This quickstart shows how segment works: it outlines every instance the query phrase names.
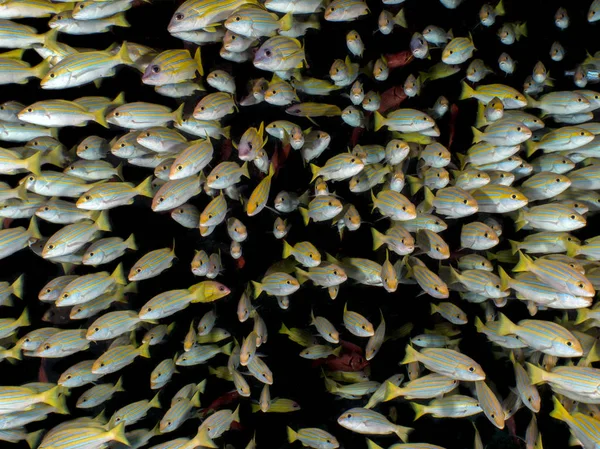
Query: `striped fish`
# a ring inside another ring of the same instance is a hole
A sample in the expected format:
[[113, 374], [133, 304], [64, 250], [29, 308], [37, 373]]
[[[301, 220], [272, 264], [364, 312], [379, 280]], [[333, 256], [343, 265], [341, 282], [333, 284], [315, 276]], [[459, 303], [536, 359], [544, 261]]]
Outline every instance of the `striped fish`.
[[478, 400], [474, 398], [464, 395], [456, 394], [439, 399], [435, 399], [427, 405], [423, 405], [415, 403], [410, 403], [415, 413], [415, 421], [426, 414], [430, 414], [435, 418], [461, 418], [475, 415], [483, 411]]
[[149, 252], [140, 258], [131, 268], [127, 279], [131, 282], [143, 280], [157, 276], [168, 268], [172, 266], [172, 261], [176, 258], [174, 250], [175, 246], [174, 243], [172, 248], [163, 248]]
[[143, 102], [132, 102], [120, 106], [110, 112], [106, 117], [106, 122], [125, 128], [135, 130], [158, 126], [163, 126], [170, 122], [178, 122], [182, 121], [183, 103], [179, 108], [174, 111], [165, 106], [158, 104]]
[[3, 259], [28, 246], [32, 242], [40, 240], [42, 237], [39, 232], [35, 217], [32, 217], [28, 228], [26, 229], [23, 227], [9, 228], [0, 230], [0, 259]]
[[181, 83], [185, 81], [194, 79], [197, 71], [202, 76], [204, 72], [201, 60], [200, 51], [200, 47], [196, 51], [194, 58], [192, 58], [189, 50], [167, 50], [162, 52], [153, 59], [148, 65], [142, 77], [142, 82], [147, 85], [162, 86], [173, 83]]
[[550, 414], [553, 418], [566, 422], [574, 437], [581, 442], [583, 447], [587, 447], [594, 448], [598, 446], [598, 441], [600, 441], [600, 426], [597, 420], [581, 413], [576, 413], [572, 415], [565, 409], [558, 399], [554, 395], [553, 399], [554, 409]]
[[194, 110], [193, 117], [198, 120], [219, 120], [229, 114], [233, 113], [237, 108], [232, 95], [225, 92], [216, 92], [205, 96], [199, 101]]
[[104, 272], [100, 272], [79, 276], [68, 284], [61, 292], [55, 304], [60, 307], [64, 307], [77, 304], [81, 304], [93, 300], [118, 284], [122, 285], [126, 285], [122, 264], [119, 264], [113, 273]]
[[67, 56], [55, 65], [49, 71], [40, 82], [40, 86], [44, 89], [61, 89], [79, 86], [92, 82], [104, 77], [113, 76], [115, 67], [122, 64], [129, 65], [134, 64], [129, 56], [126, 43], [123, 43], [118, 53], [114, 55], [106, 51], [91, 51], [72, 54]]
[[113, 428], [122, 423], [126, 426], [131, 425], [144, 418], [151, 408], [160, 408], [161, 406], [159, 400], [159, 394], [157, 393], [152, 400], [143, 400], [135, 402], [121, 408], [114, 413], [109, 422], [109, 428]]
[[211, 226], [215, 226], [219, 224], [224, 221], [226, 216], [227, 210], [227, 204], [225, 199], [222, 190], [219, 195], [215, 196], [202, 212], [200, 216], [200, 225], [206, 227]]
[[442, 52], [442, 61], [446, 64], [462, 64], [472, 57], [475, 47], [471, 37], [457, 37], [452, 39], [445, 47]]
[[501, 84], [493, 84], [481, 85], [474, 89], [465, 82], [462, 83], [463, 89], [459, 99], [475, 98], [486, 105], [495, 98], [499, 98], [503, 104], [505, 109], [520, 109], [526, 107], [528, 104], [528, 99], [522, 93], [511, 87]]
[[458, 380], [473, 381], [484, 380], [486, 376], [480, 365], [469, 357], [459, 352], [450, 349], [438, 348], [429, 348], [423, 349], [420, 353], [409, 345], [407, 345], [405, 357], [400, 364], [406, 364], [419, 361], [432, 371]]
[[86, 385], [90, 383], [94, 383], [102, 376], [91, 373], [91, 370], [94, 360], [88, 360], [77, 363], [63, 372], [57, 381], [58, 385], [69, 388], [72, 388]]
[[154, 195], [151, 208], [155, 212], [165, 211], [179, 207], [196, 195], [200, 194], [203, 175], [201, 174], [198, 176], [191, 176], [180, 179], [170, 180], [163, 184], [160, 188]]
[[36, 44], [45, 44], [55, 42], [59, 30], [51, 30], [43, 34], [37, 34], [37, 30], [35, 28], [8, 20], [2, 18], [0, 21], [0, 48], [23, 49], [29, 48]]
[[125, 435], [125, 429], [124, 424], [120, 424], [108, 431], [100, 427], [91, 427], [79, 424], [78, 427], [66, 428], [46, 435], [39, 446], [40, 449], [82, 449], [88, 447], [99, 447], [109, 442], [114, 441], [129, 446], [130, 443]]
[[[179, 153], [172, 164], [168, 175], [170, 180], [179, 179], [194, 175], [204, 169], [212, 160], [214, 150], [211, 142], [208, 138], [205, 140], [198, 141], [192, 143]], [[210, 179], [210, 174], [207, 180], [207, 184], [212, 188], [216, 188], [208, 183]]]
[[108, 383], [95, 385], [83, 393], [81, 395], [78, 399], [76, 407], [84, 409], [96, 407], [111, 399], [112, 396], [117, 392], [121, 392], [125, 391], [122, 385], [122, 378], [119, 378], [116, 384]]
[[339, 443], [335, 437], [329, 433], [319, 428], [303, 428], [298, 430], [297, 432], [287, 426], [287, 437], [290, 444], [296, 441], [300, 441], [304, 446], [322, 449], [335, 449], [339, 447]]
[[137, 348], [132, 345], [116, 346], [109, 349], [98, 358], [94, 363], [92, 367], [92, 373], [97, 374], [106, 374], [118, 371], [119, 370], [132, 363], [139, 356], [147, 358], [150, 358], [149, 347], [149, 343], [144, 343]]
[[45, 60], [32, 68], [29, 63], [16, 59], [5, 58], [3, 53], [0, 57], [0, 84], [9, 84], [13, 83], [20, 84], [26, 84], [30, 78], [34, 77], [39, 79], [43, 78], [49, 69], [49, 63]]
[[503, 429], [505, 425], [505, 418], [502, 405], [494, 393], [484, 381], [475, 381], [476, 389], [476, 393], [479, 405], [489, 420], [499, 429]]
[[340, 200], [334, 196], [324, 195], [319, 195], [309, 202], [308, 209], [300, 207], [299, 210], [303, 218], [305, 225], [307, 225], [311, 219], [316, 222], [325, 221], [332, 219], [338, 215], [343, 210], [343, 206]]
[[402, 441], [407, 441], [409, 433], [414, 429], [392, 423], [383, 415], [370, 409], [360, 408], [359, 407], [348, 410], [338, 417], [338, 424], [347, 429], [361, 434], [382, 435], [396, 434]]
[[460, 381], [437, 373], [432, 373], [409, 382], [402, 387], [400, 387], [391, 382], [386, 385], [385, 395], [383, 400], [388, 401], [398, 397], [404, 397], [409, 400], [418, 399], [428, 399], [435, 398], [452, 391], [458, 387]]
[[85, 339], [85, 330], [73, 329], [75, 330], [63, 330], [52, 335], [41, 344], [38, 347], [33, 353], [32, 356], [36, 357], [51, 358], [61, 358], [89, 348], [89, 341]]
[[540, 351], [546, 354], [553, 355], [560, 357], [579, 357], [584, 353], [580, 342], [571, 332], [556, 323], [542, 320], [521, 320], [518, 325], [511, 322], [503, 313], [499, 315], [498, 333], [501, 335], [507, 335], [512, 334], [516, 336], [530, 347]]
[[177, 366], [191, 366], [205, 363], [217, 355], [221, 353], [228, 355], [231, 355], [232, 342], [220, 347], [216, 345], [210, 344], [199, 346], [194, 346], [188, 351], [180, 355], [175, 362]]
[[161, 433], [166, 433], [171, 432], [177, 429], [187, 420], [193, 416], [193, 407], [200, 407], [199, 394], [201, 392], [197, 391], [191, 399], [185, 397], [181, 397], [176, 400], [167, 411], [160, 422], [160, 427]]
[[297, 39], [284, 36], [275, 36], [270, 38], [262, 44], [254, 56], [253, 63], [256, 68], [273, 72], [283, 72], [297, 68], [302, 68], [305, 57], [304, 47]]
[[275, 173], [275, 168], [273, 164], [269, 164], [269, 172], [267, 176], [261, 180], [261, 181], [252, 192], [247, 202], [246, 211], [248, 216], [252, 216], [256, 215], [262, 211], [266, 205], [270, 193], [271, 181]]

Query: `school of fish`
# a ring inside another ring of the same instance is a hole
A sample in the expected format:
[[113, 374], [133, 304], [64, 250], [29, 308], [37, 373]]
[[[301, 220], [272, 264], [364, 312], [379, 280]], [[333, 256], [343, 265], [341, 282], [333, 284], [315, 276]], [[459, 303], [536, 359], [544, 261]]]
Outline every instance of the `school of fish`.
[[[545, 440], [535, 418], [544, 413], [571, 433], [571, 443], [587, 449], [600, 449], [600, 307], [593, 301], [600, 286], [600, 237], [577, 238], [600, 207], [600, 124], [593, 115], [600, 106], [600, 93], [589, 88], [600, 81], [600, 52], [555, 76], [573, 78], [573, 90], [557, 90], [542, 60], [520, 61], [532, 69], [521, 90], [510, 86], [516, 62], [504, 51], [493, 69], [477, 58], [477, 43], [470, 34], [458, 36], [433, 24], [412, 34], [409, 47], [371, 61], [363, 60], [364, 44], [357, 30], [333, 38], [346, 40], [347, 57], [332, 60], [328, 73], [313, 73], [303, 36], [340, 22], [369, 21], [375, 31], [387, 36], [412, 29], [405, 10], [413, 0], [383, 0], [384, 11], [376, 18], [364, 0], [187, 0], [174, 8], [166, 29], [184, 48], [158, 49], [127, 41], [102, 49], [75, 48], [61, 42], [62, 34], [89, 35], [129, 26], [126, 15], [134, 0], [85, 0], [75, 3], [44, 0], [2, 0], [0, 4], [0, 83], [5, 95], [13, 82], [56, 92], [55, 98], [22, 105], [17, 97], [0, 104], [0, 258], [5, 265], [21, 250], [63, 268], [65, 274], [48, 279], [41, 292], [28, 290], [28, 278], [45, 275], [31, 272], [0, 282], [0, 358], [3, 372], [18, 372], [21, 359], [84, 357], [54, 379], [8, 386], [0, 379], [0, 441], [11, 443], [27, 442], [32, 449], [59, 449], [224, 447], [222, 436], [241, 425], [248, 436], [247, 448], [275, 447], [271, 436], [242, 426], [248, 413], [302, 413], [302, 398], [289, 391], [270, 392], [286, 371], [272, 371], [261, 350], [271, 332], [287, 335], [289, 348], [321, 371], [322, 389], [316, 395], [333, 395], [353, 404], [336, 418], [339, 428], [324, 427], [317, 419], [308, 427], [287, 426], [287, 442], [317, 449], [336, 449], [341, 429], [362, 436], [354, 448], [443, 449], [441, 445], [412, 441], [410, 420], [398, 422], [398, 408], [412, 408], [414, 416], [453, 419], [486, 416], [476, 426], [494, 426], [521, 438], [527, 449], [568, 446]], [[135, 202], [199, 235], [196, 257], [183, 263], [200, 281], [144, 299], [136, 297], [138, 282], [171, 275], [178, 243], [141, 254], [134, 265], [125, 267], [119, 258], [138, 249], [135, 236], [115, 237], [110, 212]], [[62, 100], [62, 91], [93, 83], [97, 86], [120, 71], [138, 71], [140, 81], [179, 106], [127, 100], [127, 90], [115, 98], [93, 96]], [[417, 335], [410, 322], [401, 325], [352, 293], [358, 284], [387, 292], [394, 301], [428, 301], [430, 329]], [[310, 291], [311, 306], [331, 300], [344, 302], [343, 316], [321, 316], [315, 306], [302, 329], [262, 320], [260, 304], [274, 297], [281, 310], [294, 309], [294, 295], [301, 289]], [[526, 22], [506, 22], [503, 2], [483, 5], [473, 24], [479, 33], [493, 33], [507, 48], [528, 36]], [[113, 395], [127, 395], [119, 370], [147, 358], [156, 368], [136, 381], [150, 385], [156, 395], [118, 409], [110, 406]], [[488, 350], [514, 371], [514, 377], [499, 379], [472, 353], [461, 352], [461, 335], [466, 326], [485, 336]], [[231, 74], [202, 57], [202, 47], [219, 44], [221, 59], [261, 70], [264, 76], [250, 81], [242, 92]], [[423, 106], [418, 97], [429, 83], [461, 73], [462, 96]], [[263, 268], [264, 276], [249, 283], [245, 291], [233, 291], [222, 257]], [[240, 135], [231, 135], [231, 120], [263, 101], [281, 113], [281, 119], [268, 123], [256, 114], [253, 126]], [[460, 104], [477, 103], [471, 146], [453, 144], [453, 127]], [[92, 121], [115, 132], [112, 141], [90, 134], [70, 151], [60, 142], [63, 128], [88, 126]], [[370, 375], [383, 344], [401, 340], [397, 373], [386, 379]], [[303, 162], [292, 167], [311, 181], [293, 191], [275, 190], [279, 171], [295, 151]], [[430, 69], [416, 76], [407, 69], [405, 83], [380, 93], [377, 85], [418, 58], [431, 60]], [[340, 252], [330, 255], [300, 236], [333, 227], [339, 232]], [[344, 242], [346, 234], [369, 227], [373, 257], [360, 259]], [[281, 260], [273, 264], [243, 250], [245, 241], [253, 238], [281, 248]], [[41, 300], [51, 314], [67, 311], [66, 323], [48, 325], [31, 321], [27, 308]], [[202, 241], [218, 228], [227, 229], [229, 253], [204, 251]], [[216, 377], [231, 384], [218, 404], [207, 407], [202, 398]], [[266, 235], [251, 235], [245, 225], [257, 215], [272, 217], [273, 226]], [[195, 372], [199, 382], [178, 386], [176, 394], [166, 396], [164, 387], [182, 372]], [[320, 122], [353, 129], [353, 142], [336, 142]], [[252, 322], [252, 331], [218, 327], [220, 315], [237, 315], [239, 323]], [[554, 26], [571, 32], [568, 8], [554, 14]], [[593, 1], [581, 23], [600, 21], [600, 0]], [[148, 170], [140, 183], [127, 182], [128, 165]], [[172, 329], [183, 322], [190, 327], [183, 342], [170, 340]], [[29, 426], [60, 414], [60, 424], [32, 432]], [[556, 41], [542, 59], [561, 60], [566, 50]], [[173, 346], [172, 358], [155, 360], [153, 345]], [[460, 244], [451, 247], [443, 235], [450, 226], [460, 230]], [[47, 32], [20, 23], [28, 18], [48, 18]], [[362, 136], [365, 130], [386, 136], [386, 145], [371, 143]], [[504, 71], [508, 84], [486, 83], [487, 74]], [[198, 423], [195, 436], [177, 431], [189, 419]], [[514, 414], [529, 415], [527, 428], [514, 428]], [[508, 303], [530, 315], [528, 319], [512, 319]], [[401, 294], [402, 287], [407, 284], [421, 292], [415, 299]], [[56, 226], [50, 236], [40, 234], [40, 221]], [[329, 95], [346, 99], [345, 109], [327, 102]], [[439, 0], [448, 9], [460, 8], [463, 0]], [[371, 211], [354, 205], [360, 197], [371, 199]], [[91, 346], [104, 348], [99, 358], [85, 357]], [[481, 305], [478, 316], [465, 313], [467, 303]], [[23, 60], [24, 52], [40, 55], [35, 66]], [[291, 231], [291, 217], [300, 217], [305, 227]], [[475, 426], [473, 448], [485, 447]], [[437, 124], [451, 115], [449, 132]], [[507, 232], [520, 240], [501, 239]]]

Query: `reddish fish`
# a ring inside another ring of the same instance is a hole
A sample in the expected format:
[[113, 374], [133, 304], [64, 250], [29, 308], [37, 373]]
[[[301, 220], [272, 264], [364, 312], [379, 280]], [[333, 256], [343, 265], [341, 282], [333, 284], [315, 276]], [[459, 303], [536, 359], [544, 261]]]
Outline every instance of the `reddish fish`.
[[452, 145], [455, 133], [455, 129], [457, 118], [459, 111], [458, 107], [456, 104], [452, 104], [450, 110], [449, 136], [449, 139], [447, 148], [450, 149], [451, 145]]
[[231, 155], [232, 151], [232, 143], [231, 139], [227, 139], [222, 143], [221, 148], [221, 161], [225, 161], [228, 160]]
[[385, 91], [381, 96], [381, 99], [379, 111], [380, 113], [384, 113], [389, 110], [393, 108], [397, 108], [407, 97], [404, 91], [402, 86], [395, 86]]
[[206, 416], [209, 412], [218, 410], [223, 407], [239, 400], [240, 396], [236, 389], [232, 391], [224, 394], [213, 401], [203, 412], [203, 416]]
[[409, 64], [414, 58], [410, 50], [406, 50], [393, 54], [386, 54], [385, 56], [387, 64], [390, 69], [404, 66]]

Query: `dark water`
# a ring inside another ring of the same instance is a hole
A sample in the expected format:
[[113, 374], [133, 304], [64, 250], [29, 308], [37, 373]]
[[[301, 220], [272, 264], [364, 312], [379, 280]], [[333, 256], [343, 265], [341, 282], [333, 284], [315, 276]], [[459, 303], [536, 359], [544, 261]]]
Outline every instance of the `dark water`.
[[[481, 2], [468, 0], [456, 10], [447, 10], [436, 0], [409, 0], [404, 4], [409, 30], [396, 29], [389, 37], [374, 32], [382, 5], [377, 1], [369, 1], [373, 14], [353, 23], [322, 23], [322, 31], [311, 30], [305, 38], [310, 75], [326, 79], [332, 60], [346, 57], [345, 34], [356, 28], [367, 45], [364, 62], [407, 49], [411, 34], [431, 24], [453, 29], [455, 37], [471, 32], [478, 51], [474, 54], [495, 69], [500, 52], [507, 51], [518, 63], [515, 75], [490, 75], [484, 82], [501, 82], [519, 88], [538, 60], [543, 61], [559, 88], [573, 89], [572, 81], [561, 74], [598, 48], [598, 25], [589, 25], [585, 19], [590, 1], [566, 4], [572, 22], [568, 30], [560, 32], [552, 21], [560, 1], [505, 1], [507, 15], [491, 28], [476, 26]], [[430, 297], [417, 295], [420, 290], [403, 285], [396, 294], [347, 282], [333, 302], [325, 291], [306, 285], [292, 296], [290, 309], [281, 311], [274, 298], [262, 296], [256, 303], [269, 331], [269, 342], [260, 348], [275, 377], [271, 397], [288, 397], [301, 403], [302, 411], [291, 414], [251, 414], [249, 399], [241, 400], [241, 430], [228, 432], [218, 443], [244, 447], [255, 429], [259, 447], [272, 448], [286, 447], [285, 428], [320, 427], [333, 433], [345, 448], [365, 448], [364, 438], [341, 428], [336, 422], [338, 416], [350, 407], [363, 405], [363, 401], [337, 400], [325, 391], [320, 370], [297, 355], [302, 348], [276, 332], [283, 321], [289, 327], [308, 327], [311, 308], [330, 319], [341, 331], [344, 303], [379, 324], [379, 309], [384, 313], [389, 332], [410, 322], [414, 324], [413, 336], [438, 320], [430, 316]], [[113, 235], [125, 238], [134, 233], [140, 250], [122, 257], [126, 272], [143, 253], [170, 245], [175, 237], [178, 260], [172, 268], [157, 278], [138, 283], [139, 293], [131, 296], [127, 308], [137, 309], [156, 294], [170, 289], [185, 288], [200, 280], [192, 276], [189, 265], [196, 250], [221, 251], [226, 269], [218, 279], [232, 289], [232, 294], [217, 303], [218, 326], [228, 329], [239, 341], [252, 330], [252, 322], [238, 323], [236, 316], [236, 303], [249, 280], [259, 280], [270, 265], [281, 258], [281, 243], [270, 234], [275, 216], [269, 209], [248, 219], [239, 204], [230, 202], [230, 215], [240, 218], [248, 226], [249, 238], [243, 245], [245, 266], [240, 270], [228, 256], [229, 240], [224, 225], [206, 238], [175, 223], [168, 214], [152, 213], [149, 199], [137, 199], [134, 205], [110, 210]], [[398, 408], [398, 423], [416, 428], [410, 441], [422, 441], [454, 449], [472, 448], [473, 432], [471, 421], [476, 422], [487, 449], [525, 447], [509, 435], [508, 429], [497, 431], [482, 414], [470, 420], [438, 420], [425, 417], [413, 424], [413, 413], [407, 401], [381, 404], [377, 410], [386, 414], [391, 406]], [[73, 46], [102, 48], [125, 39], [159, 49], [182, 48], [182, 42], [170, 36], [165, 29], [177, 5], [170, 1], [157, 1], [126, 12], [132, 27], [96, 36], [62, 36], [60, 40]], [[182, 342], [192, 319], [200, 318], [212, 306], [196, 304], [168, 319], [176, 320], [176, 327], [167, 344], [151, 347], [152, 359], [137, 359], [134, 365], [101, 380], [114, 383], [122, 374], [127, 392], [119, 393], [105, 405], [107, 417], [123, 405], [155, 395], [149, 386], [150, 371], [162, 360], [182, 350]], [[177, 101], [157, 95], [151, 86], [141, 85], [139, 72], [122, 68], [114, 78], [104, 80], [99, 90], [92, 85], [63, 91], [43, 91], [34, 83], [0, 88], [0, 101], [17, 100], [25, 104], [49, 98], [73, 99], [87, 95], [115, 96], [125, 90], [127, 101], [148, 101], [176, 107]], [[371, 258], [381, 263], [385, 257], [384, 251], [373, 255], [370, 226], [384, 230], [387, 225], [374, 219], [340, 241], [336, 228], [323, 223], [304, 228], [298, 214], [293, 214], [287, 219], [293, 224], [288, 241], [311, 240], [323, 254]], [[12, 280], [21, 272], [26, 272], [26, 303], [36, 327], [44, 326], [40, 320], [47, 306], [37, 301], [37, 293], [48, 280], [62, 274], [61, 268], [43, 260], [26, 250], [0, 262], [3, 280]], [[512, 368], [506, 359], [495, 360], [490, 343], [469, 324], [463, 328], [461, 350], [479, 361], [502, 397], [506, 397], [514, 383]], [[246, 128], [286, 117], [280, 108], [264, 104], [241, 109], [240, 113], [225, 119], [223, 123], [232, 126], [232, 138], [237, 141]], [[238, 92], [245, 93], [246, 80], [269, 74], [254, 69], [250, 64], [236, 65], [219, 58], [217, 45], [202, 48], [205, 72], [223, 68], [236, 76]], [[281, 189], [303, 192], [311, 179], [298, 154], [294, 152], [273, 182], [271, 200]], [[386, 343], [371, 365], [372, 379], [380, 381], [405, 369], [396, 365], [403, 357], [407, 338]], [[405, 101], [404, 107], [429, 108], [439, 95], [444, 95], [453, 103], [457, 102], [462, 74], [428, 84], [420, 97]], [[568, 430], [547, 416], [551, 405], [549, 390], [543, 389], [543, 407], [537, 419], [547, 448], [567, 447]], [[0, 372], [0, 382], [9, 386], [37, 380], [41, 360], [33, 358], [14, 366], [4, 363]], [[462, 152], [469, 147], [476, 101], [458, 102], [459, 114], [452, 152]], [[332, 135], [332, 147], [318, 161], [320, 165], [333, 154], [346, 150], [352, 130], [337, 119], [318, 119], [319, 126]], [[160, 395], [164, 405], [182, 385], [208, 377], [207, 365], [182, 367]], [[47, 360], [43, 367], [52, 382], [77, 361], [96, 357], [104, 351], [105, 344], [93, 344], [89, 351], [59, 360]], [[94, 133], [109, 139], [124, 132], [91, 124], [84, 128], [63, 128], [59, 138], [68, 148]], [[376, 89], [382, 92], [393, 85], [401, 85], [409, 74], [425, 70], [433, 63], [425, 59], [393, 71], [387, 81], [376, 85], [365, 78], [365, 90]], [[503, 21], [527, 21], [530, 36], [509, 47], [500, 43], [495, 33]], [[332, 189], [356, 205], [363, 218], [370, 215], [369, 195], [348, 195], [347, 183], [339, 183]], [[232, 384], [210, 376], [203, 406], [232, 389]], [[195, 433], [199, 421], [191, 420], [174, 433], [153, 439], [151, 444]], [[100, 410], [84, 411], [75, 408], [75, 401], [88, 387], [74, 389], [68, 403], [73, 416], [95, 415]], [[568, 52], [561, 64], [550, 61], [549, 48], [558, 39]], [[127, 181], [138, 183], [150, 174], [148, 170], [126, 166], [124, 171]], [[525, 408], [516, 415], [517, 436], [523, 438], [531, 415]], [[385, 144], [389, 134], [365, 132], [359, 142]], [[523, 304], [511, 304], [506, 309], [513, 320], [528, 316]], [[164, 411], [152, 410], [145, 420], [133, 426], [152, 428]], [[460, 227], [455, 222], [443, 236], [456, 249]], [[480, 306], [459, 302], [472, 321], [475, 315], [484, 316]], [[52, 426], [64, 418], [52, 416], [47, 421], [30, 426], [30, 430]], [[60, 227], [40, 221], [42, 234], [49, 236]], [[439, 122], [442, 133], [441, 143], [447, 143], [448, 120], [447, 116]], [[202, 194], [190, 201], [202, 210], [210, 199]], [[396, 442], [396, 436], [373, 438], [384, 447]], [[258, 398], [262, 385], [250, 378], [253, 398]], [[366, 341], [343, 332], [343, 338], [364, 347]], [[43, 31], [47, 28], [45, 19], [25, 21]], [[326, 101], [345, 107], [349, 100], [333, 96]], [[91, 323], [60, 323], [60, 328], [85, 327]], [[3, 309], [3, 316], [18, 316], [21, 304], [15, 310]], [[215, 366], [226, 364], [226, 356], [218, 356], [212, 361]], [[505, 233], [511, 238], [512, 226], [505, 220]], [[96, 271], [77, 267], [77, 275]], [[305, 127], [312, 125], [301, 118], [293, 120]], [[26, 57], [37, 63], [37, 56], [30, 50]], [[275, 143], [271, 139], [266, 148], [271, 155]], [[438, 61], [440, 50], [432, 50], [433, 61]], [[191, 110], [198, 99], [189, 99], [186, 103]], [[117, 263], [100, 267], [112, 272]], [[551, 318], [556, 314], [540, 313], [540, 318]], [[255, 186], [257, 176], [253, 176], [249, 187]]]

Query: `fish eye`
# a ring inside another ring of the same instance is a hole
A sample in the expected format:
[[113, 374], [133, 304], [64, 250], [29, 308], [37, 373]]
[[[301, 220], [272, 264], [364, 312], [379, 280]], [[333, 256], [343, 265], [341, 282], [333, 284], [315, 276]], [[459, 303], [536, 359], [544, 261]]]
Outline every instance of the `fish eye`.
[[89, 200], [87, 201], [91, 200], [91, 196], [87, 195], [86, 197], [85, 195], [85, 200]]
[[33, 109], [32, 108], [28, 108], [27, 111], [28, 112], [33, 112]]
[[560, 179], [558, 178], [557, 177], [555, 181], [557, 182], [560, 182]]
[[178, 21], [180, 21], [184, 19], [184, 14], [180, 13], [179, 13], [175, 15], [175, 19]]
[[585, 132], [582, 131], [580, 134], [581, 136], [585, 136]]
[[516, 194], [512, 194], [511, 197], [511, 199], [517, 199], [517, 195]]
[[578, 98], [577, 100], [578, 102], [582, 102], [582, 98]]
[[469, 373], [470, 372], [474, 372], [475, 370], [475, 368], [471, 366], [471, 367], [468, 368]]
[[99, 328], [97, 326], [95, 329], [94, 327], [94, 332], [99, 332]]
[[495, 288], [499, 290], [501, 288], [500, 285], [496, 284], [495, 287]]
[[52, 245], [48, 245], [48, 249], [52, 250], [53, 248], [54, 250], [54, 245], [50, 244]]
[[52, 72], [50, 75], [50, 78], [54, 78], [55, 76], [54, 72], [53, 74]]
[[46, 350], [48, 350], [52, 347], [49, 345], [45, 345], [44, 348]]
[[159, 203], [161, 203], [166, 199], [164, 197], [160, 197], [158, 200]]
[[406, 206], [403, 206], [402, 209], [404, 211], [406, 211]]
[[468, 204], [468, 200], [466, 199], [464, 199], [463, 202], [463, 204], [466, 204], [464, 205]]
[[573, 220], [577, 217], [575, 215], [571, 215], [570, 218], [571, 219]]
[[136, 274], [137, 272], [138, 274], [142, 272], [142, 269], [141, 268], [137, 268], [136, 270]]
[[106, 365], [104, 363], [100, 363], [100, 367], [104, 367]]
[[266, 50], [265, 53], [266, 56], [269, 57], [271, 56], [272, 52], [270, 50]]

